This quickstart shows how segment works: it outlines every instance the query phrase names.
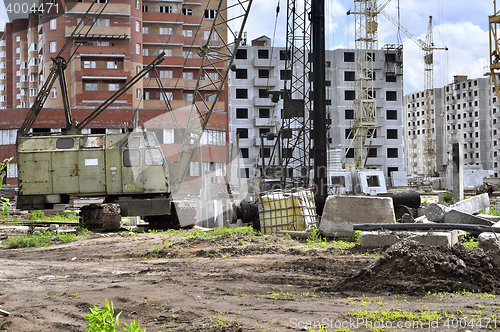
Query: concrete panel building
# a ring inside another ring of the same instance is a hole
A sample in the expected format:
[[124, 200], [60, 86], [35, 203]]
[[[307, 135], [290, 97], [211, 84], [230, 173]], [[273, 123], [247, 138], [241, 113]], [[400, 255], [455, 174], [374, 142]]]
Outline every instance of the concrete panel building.
[[[236, 142], [236, 132], [239, 136], [239, 144], [245, 163], [245, 170], [250, 178], [259, 176], [262, 160], [260, 151], [261, 141], [260, 135], [269, 132], [277, 133], [281, 125], [281, 114], [283, 107], [283, 100], [272, 102], [266, 90], [283, 90], [284, 80], [290, 76], [285, 72], [286, 48], [273, 48], [268, 37], [263, 36], [255, 40], [249, 45], [240, 47], [235, 62], [236, 70], [230, 73], [229, 104], [229, 122], [231, 141]], [[402, 59], [402, 47], [397, 45], [388, 45], [374, 52], [374, 84], [377, 101], [377, 128], [367, 161], [367, 168], [380, 169], [389, 181], [391, 171], [404, 171], [403, 100]], [[347, 49], [326, 50], [326, 96], [329, 149], [343, 149], [347, 154], [344, 162], [353, 162], [353, 151], [349, 149], [349, 133], [354, 120], [355, 76], [355, 51]], [[268, 163], [268, 157], [272, 155], [276, 140], [264, 139], [264, 164]]]
[[[480, 167], [485, 170], [493, 170], [495, 178], [499, 175], [498, 154], [498, 143], [499, 135], [497, 129], [498, 114], [500, 110], [493, 83], [490, 77], [485, 77], [470, 79], [465, 76], [456, 75], [452, 83], [434, 90], [435, 109], [432, 119], [435, 125], [436, 153], [436, 163], [438, 172], [444, 172], [451, 163], [451, 153], [452, 143], [460, 143], [463, 147], [463, 165], [474, 167]], [[406, 166], [409, 175], [424, 175], [425, 171], [422, 155], [423, 149], [423, 138], [425, 134], [424, 93], [420, 91], [405, 96], [405, 116]]]

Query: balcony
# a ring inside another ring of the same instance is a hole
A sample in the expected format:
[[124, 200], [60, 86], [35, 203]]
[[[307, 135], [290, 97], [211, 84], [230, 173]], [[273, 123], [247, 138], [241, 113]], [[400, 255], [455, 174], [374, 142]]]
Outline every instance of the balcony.
[[271, 101], [271, 98], [259, 98], [258, 96], [253, 98], [253, 106], [258, 106], [256, 107], [264, 106], [271, 107], [277, 105]]
[[[115, 16], [130, 16], [131, 9], [129, 4], [118, 4], [108, 3], [104, 9], [101, 15], [104, 16], [110, 15]], [[91, 4], [92, 3], [68, 2], [66, 2], [66, 15], [82, 15], [86, 13]]]
[[[82, 29], [80, 33], [72, 36], [75, 38], [97, 38], [95, 37], [110, 39], [130, 39], [130, 27], [116, 26], [93, 26], [87, 34], [88, 29]], [[69, 38], [74, 30], [75, 30], [75, 26], [65, 26], [65, 37]]]
[[271, 86], [273, 87], [278, 86], [278, 80], [276, 77], [264, 78], [254, 77], [253, 80], [253, 85], [256, 86], [260, 86], [264, 87]]
[[272, 60], [268, 59], [264, 59], [254, 58], [252, 61], [252, 65], [256, 67], [276, 67], [277, 65], [277, 60], [273, 59]]
[[273, 126], [274, 126], [277, 120], [277, 118], [276, 117], [273, 117], [269, 118], [255, 118], [254, 121], [255, 126], [259, 127], [262, 126], [268, 127]]
[[156, 34], [144, 34], [143, 37], [143, 44], [146, 45], [159, 45], [164, 46], [168, 43], [170, 45], [184, 45], [184, 36], [180, 35], [176, 35]]

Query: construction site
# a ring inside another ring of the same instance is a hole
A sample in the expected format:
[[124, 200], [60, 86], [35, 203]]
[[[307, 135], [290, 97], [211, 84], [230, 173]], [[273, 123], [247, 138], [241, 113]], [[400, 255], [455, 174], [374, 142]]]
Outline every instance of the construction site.
[[[354, 48], [326, 49], [326, 1], [287, 2], [280, 11], [286, 14], [286, 46], [274, 47], [274, 40], [265, 35], [247, 41], [246, 26], [254, 1], [53, 1], [49, 3], [33, 0], [26, 9], [14, 1], [4, 3], [10, 18], [0, 38], [0, 163], [2, 212], [0, 216], [0, 331], [302, 331], [461, 331], [500, 330], [500, 277], [500, 181], [497, 161], [496, 121], [500, 92], [498, 84], [500, 12], [494, 0], [489, 17], [489, 64], [483, 79], [454, 74], [452, 84], [434, 87], [434, 52], [449, 50], [433, 41], [433, 16], [428, 16], [424, 40], [417, 37], [384, 10], [391, 1], [355, 0], [345, 15], [353, 21]], [[379, 45], [379, 14], [416, 44], [422, 53], [424, 90], [403, 95], [403, 43]]]

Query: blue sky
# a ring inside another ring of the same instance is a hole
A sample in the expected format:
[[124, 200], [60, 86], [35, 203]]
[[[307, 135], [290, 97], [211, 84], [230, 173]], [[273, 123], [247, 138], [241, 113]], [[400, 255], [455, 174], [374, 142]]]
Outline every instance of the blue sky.
[[[434, 86], [439, 87], [451, 82], [454, 75], [466, 75], [472, 78], [483, 76], [488, 59], [489, 48], [488, 27], [488, 15], [493, 14], [493, 0], [478, 0], [473, 2], [469, 0], [392, 0], [384, 10], [397, 21], [398, 15], [398, 5], [402, 25], [418, 38], [425, 39], [429, 15], [433, 16], [434, 30], [434, 43], [436, 47], [448, 46], [448, 51], [434, 51]], [[274, 46], [285, 46], [286, 36], [286, 0], [254, 0], [246, 29], [249, 41], [262, 35], [266, 35], [272, 38], [275, 30]], [[345, 48], [354, 48], [354, 15], [347, 16], [346, 11], [355, 9], [353, 0], [326, 1], [326, 45], [328, 49]], [[414, 42], [401, 31], [400, 36], [404, 46], [404, 94], [422, 90], [424, 85], [423, 68], [423, 53]], [[398, 43], [397, 28], [382, 15], [379, 15], [379, 48], [386, 44]], [[0, 5], [0, 30], [8, 19], [4, 7]], [[279, 2], [281, 8], [276, 25], [276, 8]]]

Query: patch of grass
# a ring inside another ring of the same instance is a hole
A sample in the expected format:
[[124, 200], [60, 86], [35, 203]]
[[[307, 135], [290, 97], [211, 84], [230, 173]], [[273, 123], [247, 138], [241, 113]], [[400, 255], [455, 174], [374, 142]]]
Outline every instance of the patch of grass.
[[96, 305], [92, 308], [90, 308], [91, 313], [86, 315], [85, 318], [87, 321], [87, 325], [86, 332], [146, 332], [146, 329], [142, 329], [137, 325], [136, 321], [132, 321], [129, 325], [124, 322], [125, 328], [118, 330], [120, 324], [119, 319], [121, 312], [115, 316], [113, 303], [105, 299], [105, 307], [99, 307]]
[[88, 237], [88, 232], [82, 232], [77, 234], [67, 233], [60, 233], [49, 231], [44, 231], [31, 234], [27, 234], [13, 237], [9, 237], [4, 243], [11, 248], [43, 247], [47, 247], [53, 244], [68, 243], [73, 242], [77, 240], [78, 236], [84, 236]]
[[163, 245], [153, 247], [150, 251], [153, 252], [160, 252], [165, 249], [167, 248], [171, 248], [175, 246], [177, 244], [175, 243], [174, 243], [166, 241]]
[[27, 218], [29, 220], [41, 220], [43, 219], [45, 215], [43, 211], [37, 210], [33, 211], [32, 210]]
[[495, 216], [500, 216], [500, 212], [498, 212], [497, 213], [496, 208], [492, 207], [491, 206], [487, 212], [485, 209], [484, 209], [478, 212], [478, 214], [483, 214]]
[[448, 203], [453, 201], [453, 194], [447, 191], [443, 194], [443, 198], [444, 202]]
[[193, 229], [195, 230], [167, 230], [164, 234], [171, 236], [191, 237], [210, 238], [215, 238], [227, 235], [240, 235], [249, 234], [253, 235], [257, 232], [250, 226], [245, 227], [227, 228], [226, 227], [222, 228], [216, 228], [210, 231], [204, 231]]
[[455, 315], [447, 313], [445, 310], [439, 311], [441, 312], [435, 311], [430, 312], [426, 311], [415, 312], [403, 310], [405, 311], [391, 309], [379, 310], [364, 310], [361, 309], [357, 310], [348, 311], [347, 315], [353, 317], [365, 319], [365, 321], [393, 321], [406, 320], [414, 322], [428, 322], [450, 317], [451, 319]]
[[463, 235], [460, 235], [458, 239], [459, 239], [459, 242], [463, 243], [466, 249], [470, 250], [478, 247], [478, 242], [477, 240], [471, 233], [467, 232]]

